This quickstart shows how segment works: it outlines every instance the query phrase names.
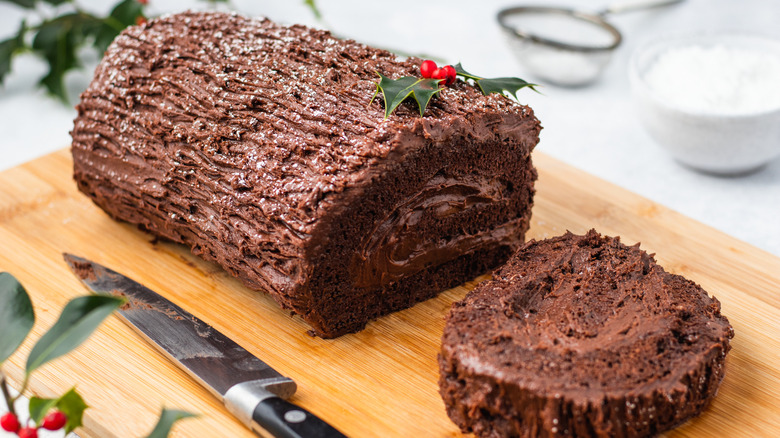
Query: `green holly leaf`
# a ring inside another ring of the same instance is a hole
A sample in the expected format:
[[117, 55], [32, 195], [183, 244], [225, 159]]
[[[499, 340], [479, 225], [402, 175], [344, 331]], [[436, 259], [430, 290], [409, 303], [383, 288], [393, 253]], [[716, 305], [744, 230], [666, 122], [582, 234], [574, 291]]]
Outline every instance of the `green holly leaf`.
[[83, 426], [83, 413], [88, 407], [81, 396], [76, 392], [75, 388], [72, 388], [59, 398], [56, 403], [56, 408], [65, 414], [67, 418], [67, 421], [64, 428], [66, 435], [77, 428]]
[[143, 15], [143, 5], [136, 0], [123, 0], [114, 7], [108, 16], [118, 21], [123, 26], [121, 30], [125, 27], [135, 24], [138, 17]]
[[46, 3], [51, 5], [56, 6], [66, 3], [70, 3], [74, 1], [72, 0], [42, 0]]
[[26, 23], [22, 21], [20, 28], [16, 35], [16, 36], [0, 42], [0, 85], [2, 84], [6, 75], [10, 72], [11, 68], [12, 57], [17, 53], [25, 48], [24, 36], [27, 30]]
[[40, 81], [50, 94], [59, 98], [67, 104], [67, 96], [63, 80], [65, 73], [69, 70], [79, 67], [80, 64], [76, 55], [76, 50], [83, 37], [80, 31], [79, 25], [82, 18], [80, 14], [72, 13], [42, 23], [33, 39], [32, 47], [33, 51], [42, 56], [49, 65], [49, 71]]
[[2, 272], [0, 276], [0, 365], [14, 353], [28, 335], [34, 324], [35, 319], [34, 312], [30, 298], [23, 286], [10, 273]]
[[529, 83], [522, 79], [514, 77], [503, 77], [499, 78], [486, 78], [475, 81], [485, 96], [491, 93], [496, 93], [500, 94], [504, 93], [508, 93], [517, 99], [517, 93], [523, 88], [528, 87], [534, 91], [538, 92], [535, 88], [536, 84]]
[[108, 47], [124, 28], [127, 27], [117, 20], [110, 17], [108, 17], [103, 20], [92, 30], [93, 42], [93, 46], [99, 53], [101, 57], [104, 54]]
[[395, 80], [388, 78], [380, 73], [376, 73], [380, 76], [380, 81], [377, 85], [377, 93], [381, 92], [385, 103], [385, 120], [407, 98], [412, 97], [416, 102], [421, 116], [423, 115], [426, 108], [432, 97], [442, 90], [439, 79], [420, 79], [413, 77], [406, 76]]
[[18, 6], [28, 9], [32, 9], [35, 8], [36, 2], [36, 0], [4, 0], [6, 1], [17, 5]]
[[147, 438], [167, 438], [175, 422], [179, 420], [196, 416], [196, 415], [185, 411], [177, 410], [170, 410], [163, 408], [157, 424]]
[[63, 310], [58, 320], [37, 342], [29, 354], [26, 366], [27, 375], [44, 364], [63, 355], [68, 353], [82, 344], [103, 321], [107, 317], [125, 301], [112, 296], [83, 296], [71, 300]]
[[64, 428], [66, 434], [69, 433], [82, 425], [84, 411], [88, 408], [82, 397], [76, 392], [75, 388], [71, 388], [68, 392], [56, 399], [45, 399], [32, 396], [29, 401], [29, 415], [36, 425], [40, 426], [46, 414], [55, 408], [65, 414], [67, 418]]
[[517, 93], [523, 88], [527, 87], [538, 93], [536, 89], [537, 84], [530, 83], [522, 79], [514, 77], [490, 78], [484, 78], [465, 71], [460, 63], [455, 66], [456, 74], [462, 77], [466, 80], [473, 80], [485, 96], [491, 93], [503, 94], [508, 93], [517, 99]]
[[59, 399], [48, 399], [40, 398], [32, 396], [29, 401], [29, 412], [30, 418], [35, 424], [39, 426], [44, 416], [53, 408], [54, 408], [58, 400]]
[[319, 9], [316, 4], [315, 0], [304, 0], [304, 4], [308, 7], [316, 19], [318, 20], [322, 19], [322, 15]]
[[93, 36], [94, 38], [93, 46], [102, 54], [121, 31], [127, 27], [136, 23], [137, 17], [144, 17], [144, 5], [135, 0], [122, 0], [113, 8], [108, 17], [100, 21], [100, 24], [94, 30]]

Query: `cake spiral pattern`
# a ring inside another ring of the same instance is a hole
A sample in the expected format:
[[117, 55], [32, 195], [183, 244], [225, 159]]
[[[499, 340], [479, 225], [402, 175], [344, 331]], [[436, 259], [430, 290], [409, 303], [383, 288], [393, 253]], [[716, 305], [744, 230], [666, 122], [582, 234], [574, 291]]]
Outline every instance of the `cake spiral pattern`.
[[688, 279], [665, 272], [648, 253], [592, 230], [584, 236], [570, 234], [525, 244], [490, 280], [482, 283], [453, 307], [447, 319], [440, 358], [440, 391], [451, 419], [463, 429], [481, 437], [590, 436], [630, 437], [650, 436], [669, 429], [700, 413], [714, 396], [724, 375], [724, 365], [733, 331], [716, 300]]

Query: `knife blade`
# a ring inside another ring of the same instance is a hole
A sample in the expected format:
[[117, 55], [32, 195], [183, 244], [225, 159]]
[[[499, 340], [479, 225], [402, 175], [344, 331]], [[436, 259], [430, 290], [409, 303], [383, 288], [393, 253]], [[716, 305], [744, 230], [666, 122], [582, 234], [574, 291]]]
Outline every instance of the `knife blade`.
[[323, 437], [345, 437], [341, 432], [306, 410], [286, 401], [297, 389], [296, 382], [278, 372], [226, 336], [175, 304], [139, 283], [99, 264], [65, 252], [64, 259], [79, 279], [94, 293], [124, 297], [128, 301], [118, 311], [125, 321], [148, 341], [222, 401], [230, 412], [260, 436], [269, 435], [280, 438]]

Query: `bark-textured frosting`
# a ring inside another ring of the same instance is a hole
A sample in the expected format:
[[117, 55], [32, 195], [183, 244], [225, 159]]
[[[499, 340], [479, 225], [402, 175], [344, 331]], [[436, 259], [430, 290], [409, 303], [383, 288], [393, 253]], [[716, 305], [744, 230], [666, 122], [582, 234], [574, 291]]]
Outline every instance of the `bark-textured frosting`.
[[488, 282], [482, 283], [453, 307], [447, 321], [440, 358], [440, 390], [451, 418], [463, 429], [485, 437], [524, 436], [578, 436], [627, 437], [652, 435], [671, 428], [700, 413], [715, 394], [724, 374], [724, 363], [734, 331], [720, 311], [720, 304], [693, 282], [664, 271], [645, 251], [621, 244], [618, 238], [603, 237], [593, 230], [583, 237], [568, 233], [559, 237], [525, 244]]
[[499, 95], [483, 96], [475, 87], [460, 83], [439, 93], [422, 118], [413, 104], [404, 104], [385, 121], [381, 99], [372, 100], [379, 72], [391, 77], [417, 74], [418, 59], [403, 60], [390, 53], [301, 26], [282, 27], [270, 21], [220, 13], [185, 12], [126, 29], [108, 49], [80, 103], [73, 133], [74, 176], [81, 190], [114, 217], [136, 223], [157, 235], [190, 245], [195, 253], [219, 263], [250, 287], [270, 292], [282, 306], [302, 315], [321, 336], [332, 336], [360, 329], [367, 320], [431, 296], [503, 261], [523, 240], [528, 223], [536, 173], [529, 159], [541, 128], [530, 109]]

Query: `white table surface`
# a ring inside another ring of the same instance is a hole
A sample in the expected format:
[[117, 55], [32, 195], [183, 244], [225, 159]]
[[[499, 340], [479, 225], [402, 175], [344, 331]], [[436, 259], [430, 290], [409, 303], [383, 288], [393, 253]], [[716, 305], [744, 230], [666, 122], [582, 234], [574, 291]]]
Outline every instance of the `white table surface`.
[[[638, 122], [630, 101], [627, 68], [628, 57], [637, 45], [667, 33], [694, 31], [744, 31], [780, 38], [780, 0], [688, 0], [682, 4], [660, 10], [636, 12], [609, 18], [623, 33], [624, 41], [601, 80], [591, 86], [575, 89], [544, 86], [542, 95], [523, 90], [520, 100], [531, 105], [544, 126], [538, 150], [646, 197], [776, 255], [780, 256], [780, 161], [775, 160], [760, 171], [747, 176], [727, 178], [704, 175], [678, 165], [648, 137]], [[264, 15], [281, 22], [310, 24], [328, 27], [340, 35], [378, 46], [416, 54], [432, 54], [454, 64], [459, 61], [471, 71], [486, 76], [518, 76], [533, 80], [515, 61], [496, 24], [495, 14], [501, 7], [522, 4], [522, 0], [484, 0], [468, 2], [457, 0], [395, 0], [387, 2], [334, 0], [316, 0], [325, 19], [319, 24], [301, 0], [233, 1], [232, 7], [248, 15]], [[84, 71], [69, 74], [66, 81], [73, 102], [68, 107], [45, 95], [35, 84], [47, 69], [41, 61], [29, 55], [17, 58], [0, 94], [0, 171], [69, 145], [69, 133], [75, 113], [72, 107], [80, 90], [86, 87], [95, 64], [94, 56], [86, 55]], [[0, 6], [0, 40], [13, 34], [22, 15], [18, 8], [3, 2]], [[191, 0], [150, 0], [151, 15], [193, 8], [206, 8], [205, 3]], [[595, 11], [607, 3], [599, 0], [559, 1], [527, 0], [529, 4], [573, 5], [583, 10]], [[80, 2], [88, 8], [98, 11], [109, 9], [111, 2], [91, 0]]]

